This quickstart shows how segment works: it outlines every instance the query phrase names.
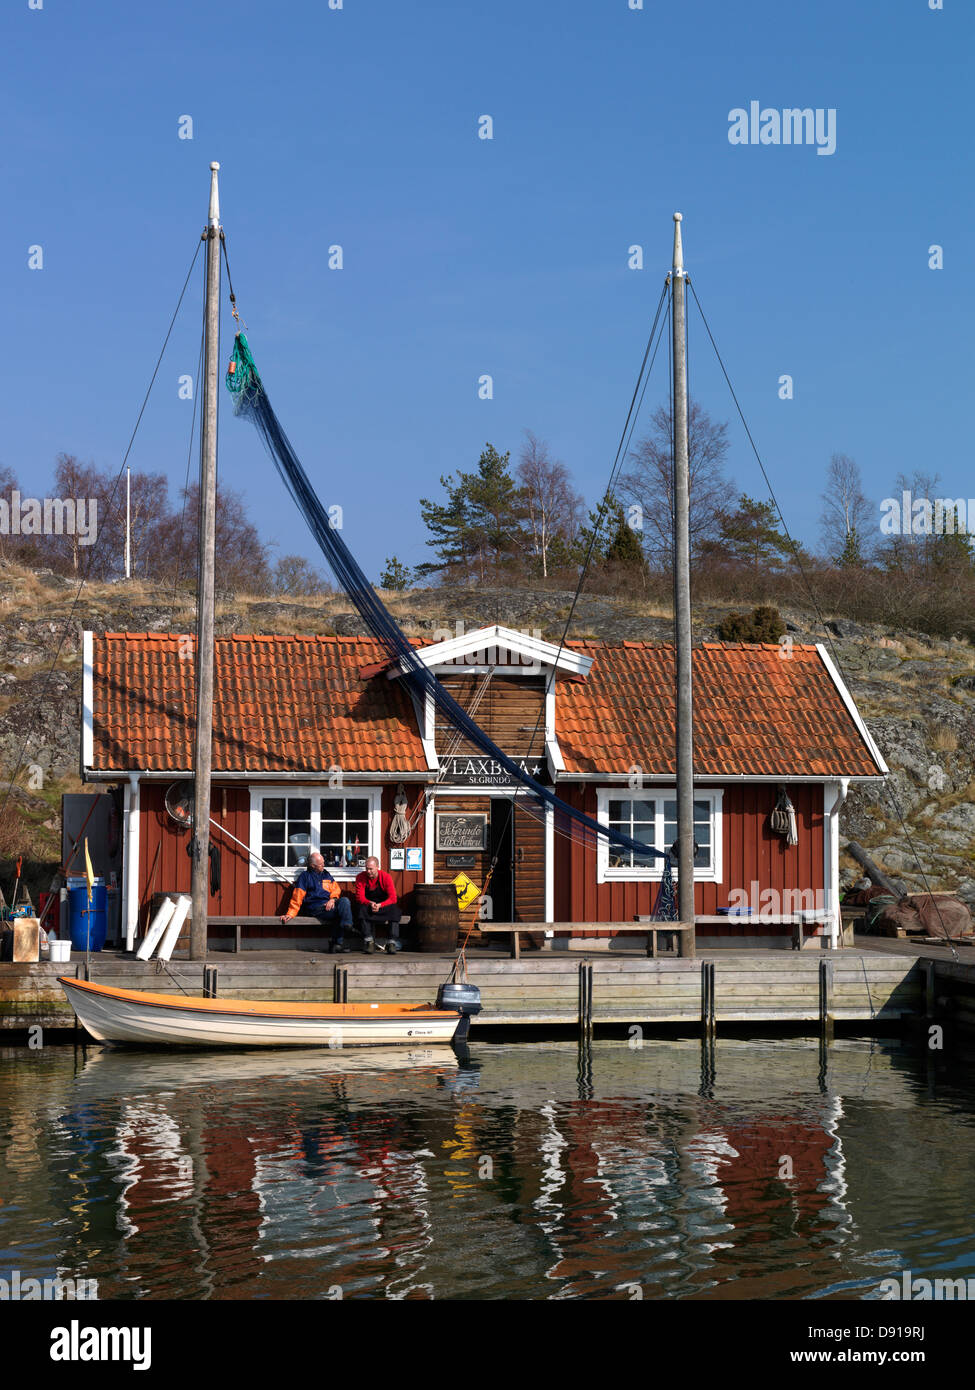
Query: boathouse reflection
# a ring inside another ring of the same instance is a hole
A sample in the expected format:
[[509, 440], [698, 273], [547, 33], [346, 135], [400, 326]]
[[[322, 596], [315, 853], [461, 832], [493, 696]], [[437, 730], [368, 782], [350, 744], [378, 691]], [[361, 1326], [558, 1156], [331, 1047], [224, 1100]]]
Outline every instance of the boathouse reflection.
[[871, 1145], [879, 1148], [890, 1111], [930, 1105], [924, 1067], [912, 1071], [879, 1043], [838, 1046], [831, 1050], [831, 1093], [821, 1092], [816, 1045], [775, 1043], [777, 1067], [757, 1066], [753, 1047], [719, 1039], [714, 1097], [700, 1094], [697, 1045], [655, 1044], [639, 1052], [597, 1042], [592, 1053], [592, 1099], [580, 1097], [574, 1048], [482, 1048], [477, 1089], [466, 1089], [453, 1057], [410, 1054], [398, 1069], [347, 1057], [152, 1058], [98, 1051], [78, 1073], [47, 1067], [42, 1102], [33, 1086], [17, 1085], [3, 1095], [0, 1154], [4, 1191], [17, 1190], [35, 1229], [0, 1205], [0, 1234], [7, 1249], [35, 1251], [42, 1275], [64, 1268], [99, 1280], [101, 1297], [280, 1298], [346, 1297], [775, 1298], [830, 1291], [848, 1276], [863, 1252], [891, 1259], [882, 1208], [861, 1178], [859, 1198], [851, 1192], [847, 1145], [857, 1146], [856, 1172], [869, 1171]]

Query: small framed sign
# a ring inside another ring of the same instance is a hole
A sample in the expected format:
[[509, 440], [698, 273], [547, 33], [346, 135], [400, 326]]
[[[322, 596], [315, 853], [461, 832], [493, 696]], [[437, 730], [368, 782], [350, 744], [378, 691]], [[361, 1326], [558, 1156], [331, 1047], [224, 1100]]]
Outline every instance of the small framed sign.
[[476, 865], [476, 856], [473, 854], [448, 854], [446, 858], [446, 864], [448, 869], [473, 869]]
[[390, 870], [403, 870], [405, 867], [405, 859], [406, 851], [402, 848], [393, 848], [390, 850], [389, 863]]
[[422, 872], [423, 868], [423, 851], [422, 847], [406, 848], [406, 871]]
[[482, 851], [486, 849], [488, 814], [437, 814], [436, 816], [436, 847], [438, 851], [453, 850]]

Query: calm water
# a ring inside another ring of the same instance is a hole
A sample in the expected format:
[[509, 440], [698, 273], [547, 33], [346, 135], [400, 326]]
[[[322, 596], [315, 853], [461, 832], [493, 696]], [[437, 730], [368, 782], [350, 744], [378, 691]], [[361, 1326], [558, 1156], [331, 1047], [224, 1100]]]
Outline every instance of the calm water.
[[582, 1069], [575, 1043], [474, 1044], [467, 1068], [448, 1052], [246, 1054], [232, 1058], [53, 1048], [0, 1050], [0, 1276], [97, 1278], [101, 1298], [349, 1298], [628, 1298], [734, 1298], [875, 1297], [879, 1280], [904, 1268], [931, 1278], [975, 1277], [974, 1062], [937, 1063], [894, 1042], [842, 1040], [831, 1049], [825, 1072], [815, 1040], [720, 1040], [706, 1074], [697, 1042], [597, 1042]]

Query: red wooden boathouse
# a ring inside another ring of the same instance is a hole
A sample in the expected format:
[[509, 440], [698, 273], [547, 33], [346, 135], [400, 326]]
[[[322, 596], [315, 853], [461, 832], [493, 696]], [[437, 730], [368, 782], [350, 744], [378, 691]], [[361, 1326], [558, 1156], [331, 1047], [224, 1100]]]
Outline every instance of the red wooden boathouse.
[[[463, 872], [480, 887], [494, 858], [490, 911], [494, 921], [576, 923], [591, 939], [601, 922], [629, 921], [651, 912], [660, 881], [660, 863], [585, 845], [562, 833], [552, 813], [536, 813], [496, 766], [410, 697], [397, 662], [372, 638], [232, 636], [216, 644], [212, 813], [222, 869], [220, 890], [209, 897], [212, 917], [278, 915], [289, 897], [279, 875], [295, 872], [310, 848], [320, 848], [333, 875], [350, 884], [367, 854], [377, 854], [406, 901], [417, 882], [447, 882]], [[801, 910], [812, 934], [837, 939], [839, 814], [850, 781], [886, 776], [886, 764], [822, 645], [761, 646], [714, 643], [694, 648], [696, 901], [698, 945], [787, 946], [792, 933], [782, 923]], [[650, 642], [573, 642], [561, 646], [496, 625], [416, 648], [498, 745], [575, 806], [649, 844], [664, 849], [675, 840], [674, 649]], [[123, 927], [131, 941], [144, 930], [154, 893], [190, 890], [187, 839], [164, 808], [167, 788], [191, 775], [195, 688], [192, 638], [169, 634], [85, 633], [82, 769], [85, 781], [115, 783], [124, 791]], [[772, 829], [771, 814], [783, 788], [795, 809], [797, 844]], [[398, 786], [406, 793], [406, 839], [390, 840]], [[295, 928], [270, 925], [256, 932], [271, 946], [292, 945]], [[724, 916], [722, 909], [747, 907], [752, 913]]]

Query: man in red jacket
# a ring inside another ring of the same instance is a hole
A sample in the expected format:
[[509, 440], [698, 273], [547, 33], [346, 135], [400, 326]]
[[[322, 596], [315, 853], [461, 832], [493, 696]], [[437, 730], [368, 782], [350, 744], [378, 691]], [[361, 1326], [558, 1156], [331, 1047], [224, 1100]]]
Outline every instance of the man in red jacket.
[[398, 905], [395, 887], [389, 874], [381, 870], [377, 857], [368, 857], [365, 871], [358, 874], [355, 881], [357, 926], [365, 938], [372, 938], [374, 922], [384, 922], [389, 924], [389, 939], [385, 942], [376, 941], [377, 947], [381, 950], [385, 949], [392, 953], [400, 951], [399, 930], [401, 911]]

